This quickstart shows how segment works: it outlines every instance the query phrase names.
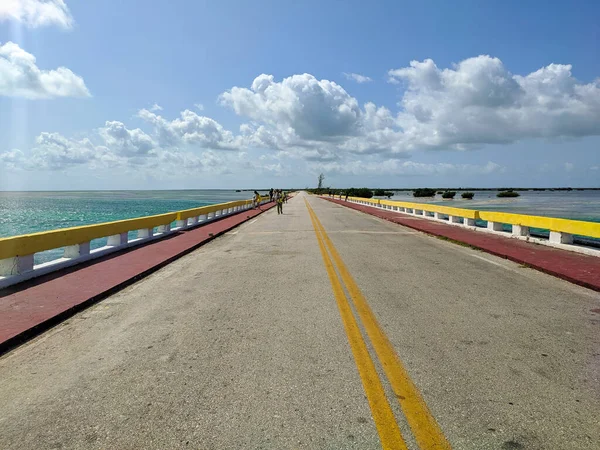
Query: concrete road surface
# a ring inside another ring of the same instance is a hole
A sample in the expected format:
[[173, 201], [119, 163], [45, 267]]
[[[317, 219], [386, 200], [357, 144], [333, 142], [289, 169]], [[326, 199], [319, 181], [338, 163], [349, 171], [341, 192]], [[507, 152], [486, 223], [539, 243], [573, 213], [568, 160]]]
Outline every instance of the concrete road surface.
[[[375, 449], [379, 448], [476, 449], [600, 449], [600, 314], [600, 295], [507, 261], [422, 234], [301, 193], [285, 205], [281, 217], [273, 209], [0, 358], [0, 449]], [[376, 321], [370, 324], [364, 315], [370, 309]], [[305, 198], [315, 213], [311, 217]]]

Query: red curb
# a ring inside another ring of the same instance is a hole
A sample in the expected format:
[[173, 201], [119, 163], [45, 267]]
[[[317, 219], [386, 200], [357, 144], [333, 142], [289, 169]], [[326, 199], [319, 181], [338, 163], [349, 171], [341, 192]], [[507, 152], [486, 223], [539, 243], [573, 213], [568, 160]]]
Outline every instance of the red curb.
[[581, 254], [500, 236], [470, 230], [451, 225], [411, 216], [406, 216], [400, 213], [328, 198], [320, 197], [326, 200], [359, 211], [432, 235], [445, 238], [464, 243], [500, 257], [529, 266], [535, 269], [596, 291], [600, 291], [600, 258], [593, 256]]
[[77, 266], [52, 273], [0, 291], [0, 355], [66, 319], [81, 310], [154, 272], [169, 263], [191, 252], [204, 244], [273, 207], [274, 203], [263, 205], [262, 210], [248, 210], [187, 230], [176, 233], [170, 237], [126, 250]]

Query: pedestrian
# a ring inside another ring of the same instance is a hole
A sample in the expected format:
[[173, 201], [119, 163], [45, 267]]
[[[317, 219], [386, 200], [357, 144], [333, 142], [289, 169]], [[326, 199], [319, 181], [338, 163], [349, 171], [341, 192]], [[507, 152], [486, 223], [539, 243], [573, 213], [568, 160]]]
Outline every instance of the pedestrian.
[[288, 199], [288, 195], [287, 192], [284, 191], [283, 193], [284, 199], [284, 203], [287, 203]]
[[277, 213], [279, 214], [283, 214], [283, 210], [282, 209], [284, 199], [283, 194], [281, 190], [279, 190], [277, 196]]
[[257, 209], [257, 208], [262, 211], [260, 207], [261, 200], [261, 196], [255, 189], [254, 194], [254, 208]]
[[273, 201], [274, 190], [272, 187], [269, 192], [270, 203], [271, 202]]
[[348, 201], [348, 197], [349, 193], [350, 192], [346, 191], [345, 196], [345, 201]]

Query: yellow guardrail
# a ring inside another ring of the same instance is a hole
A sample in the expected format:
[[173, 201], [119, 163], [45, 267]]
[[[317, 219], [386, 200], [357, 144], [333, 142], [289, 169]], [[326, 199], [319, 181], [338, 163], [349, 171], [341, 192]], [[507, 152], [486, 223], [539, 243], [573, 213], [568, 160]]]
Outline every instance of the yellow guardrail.
[[504, 224], [524, 226], [532, 228], [536, 228], [569, 234], [596, 238], [600, 238], [600, 223], [558, 218], [489, 211], [484, 211], [443, 206], [424, 203], [417, 203], [378, 199], [369, 199], [354, 197], [348, 197], [349, 200], [364, 202], [368, 204], [377, 205], [383, 205], [414, 209], [430, 212], [471, 219], [479, 219], [485, 221]]
[[479, 215], [479, 219], [491, 222], [503, 223], [507, 224], [524, 226], [584, 236], [600, 238], [600, 223], [557, 218], [540, 216], [534, 216], [500, 212], [482, 211], [478, 211]]
[[355, 197], [348, 197], [349, 200], [362, 201], [373, 204], [377, 204], [393, 206], [427, 211], [430, 212], [436, 212], [443, 214], [474, 219], [478, 218], [477, 213], [479, 211], [468, 209], [451, 207], [440, 205], [427, 204], [410, 202], [396, 201], [380, 199], [367, 199]]
[[90, 225], [60, 229], [4, 238], [0, 238], [0, 260], [21, 256], [29, 255], [48, 250], [80, 244], [96, 239], [120, 234], [142, 229], [147, 229], [170, 224], [175, 221], [182, 220], [230, 208], [252, 204], [252, 200], [242, 200], [163, 214]]
[[221, 210], [227, 208], [232, 208], [238, 206], [243, 206], [247, 205], [252, 204], [253, 200], [243, 200], [239, 201], [234, 201], [221, 204], [204, 206], [204, 207], [195, 208], [184, 210], [177, 212], [177, 220], [184, 220], [189, 218], [207, 214]]
[[5, 238], [0, 239], [0, 260], [11, 257], [28, 255], [47, 250], [88, 242], [94, 239], [123, 233], [134, 230], [149, 228], [168, 224], [176, 220], [177, 212], [164, 214], [98, 224], [47, 231]]

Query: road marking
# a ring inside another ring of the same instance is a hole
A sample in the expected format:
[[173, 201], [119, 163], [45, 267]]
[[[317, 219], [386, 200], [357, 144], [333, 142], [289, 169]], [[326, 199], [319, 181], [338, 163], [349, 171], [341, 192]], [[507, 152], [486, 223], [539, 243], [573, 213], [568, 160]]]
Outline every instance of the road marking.
[[357, 285], [312, 208], [307, 202], [307, 207], [317, 226], [336, 266], [342, 280], [348, 291], [375, 351], [405, 415], [408, 423], [419, 446], [423, 450], [431, 450], [436, 449], [450, 450], [451, 446], [427, 406], [423, 398], [402, 364], [391, 343], [378, 323], [366, 299]]
[[365, 392], [370, 406], [383, 449], [391, 449], [408, 450], [406, 446], [380, 380], [357, 323], [351, 310], [342, 287], [318, 230], [318, 226], [307, 202], [307, 204], [320, 250], [344, 327]]
[[502, 264], [491, 260], [486, 258], [479, 255], [474, 254], [470, 253], [470, 256], [485, 261], [489, 263], [503, 268], [507, 270], [514, 271], [513, 269]]
[[256, 222], [258, 219], [255, 219], [249, 222], [248, 221], [248, 225], [250, 225]]

